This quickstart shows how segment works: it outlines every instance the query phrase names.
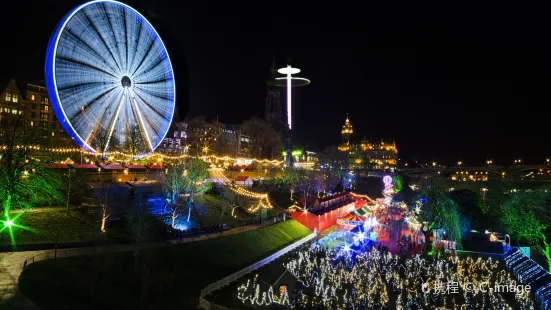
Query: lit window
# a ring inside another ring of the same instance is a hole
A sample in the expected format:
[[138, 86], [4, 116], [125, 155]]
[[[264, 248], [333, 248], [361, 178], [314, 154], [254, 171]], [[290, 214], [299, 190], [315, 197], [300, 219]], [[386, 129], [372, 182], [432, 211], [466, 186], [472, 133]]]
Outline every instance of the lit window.
[[21, 115], [23, 114], [23, 111], [21, 110], [20, 109], [18, 114]]
[[17, 94], [13, 94], [12, 97], [12, 102], [17, 103], [18, 101], [18, 95]]
[[18, 114], [18, 110], [16, 109], [12, 109], [12, 114], [16, 114], [14, 115]]
[[49, 107], [48, 105], [42, 104], [41, 107], [41, 111], [49, 112], [47, 111], [49, 111]]
[[35, 94], [31, 95], [31, 100], [35, 100], [35, 95], [33, 95]]
[[10, 102], [12, 101], [12, 94], [10, 93], [5, 93], [5, 101]]
[[50, 133], [52, 134], [50, 135], [55, 136], [55, 133], [53, 132]]
[[31, 128], [32, 127], [34, 126], [34, 122], [32, 120], [30, 123]]
[[44, 120], [48, 120], [48, 115], [49, 117], [48, 113], [41, 113], [41, 119]]

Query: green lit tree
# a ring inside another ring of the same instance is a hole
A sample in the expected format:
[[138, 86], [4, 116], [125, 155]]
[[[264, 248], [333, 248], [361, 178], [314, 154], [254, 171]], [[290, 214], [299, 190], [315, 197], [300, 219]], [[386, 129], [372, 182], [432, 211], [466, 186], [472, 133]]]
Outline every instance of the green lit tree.
[[[456, 243], [456, 248], [461, 250], [461, 242], [462, 238], [461, 229], [462, 219], [459, 211], [459, 207], [455, 201], [448, 196], [448, 189], [442, 179], [438, 178], [431, 178], [426, 181], [421, 191], [420, 196], [426, 200], [418, 217], [421, 222], [427, 222], [427, 232], [429, 236], [433, 234], [435, 230], [441, 229], [445, 231], [448, 238]], [[426, 242], [430, 245], [432, 250], [433, 244], [428, 237]]]
[[396, 175], [394, 176], [393, 177], [394, 192], [396, 193], [398, 193], [402, 190], [403, 186], [403, 181], [401, 177]]
[[550, 227], [551, 219], [551, 188], [545, 187], [540, 189], [529, 191], [513, 191], [503, 205], [503, 211], [504, 215], [503, 220], [509, 233], [520, 241], [525, 241], [531, 246], [538, 250], [546, 259], [549, 272], [551, 272], [551, 241], [548, 239], [551, 235]]
[[163, 188], [166, 194], [167, 198], [166, 197], [171, 213], [171, 225], [173, 229], [175, 226], [175, 220], [180, 214], [185, 205], [184, 198], [184, 191], [185, 183], [184, 178], [187, 171], [185, 165], [184, 161], [178, 161], [173, 165], [167, 168], [167, 171], [163, 185]]
[[0, 134], [0, 160], [3, 164], [0, 167], [0, 200], [2, 204], [3, 215], [4, 221], [10, 221], [10, 211], [14, 209], [31, 209], [43, 205], [51, 205], [52, 202], [62, 201], [62, 196], [58, 188], [58, 179], [54, 173], [49, 169], [44, 168], [45, 162], [37, 158], [40, 151], [38, 146], [41, 135], [34, 127], [24, 126], [24, 121], [21, 119], [6, 123], [2, 122], [2, 126]]
[[188, 158], [185, 163], [185, 169], [183, 173], [183, 191], [184, 197], [187, 201], [188, 212], [187, 221], [190, 221], [191, 214], [191, 210], [194, 202], [194, 198], [206, 192], [210, 189], [211, 183], [206, 181], [209, 176], [208, 167], [207, 163], [199, 159], [195, 158]]

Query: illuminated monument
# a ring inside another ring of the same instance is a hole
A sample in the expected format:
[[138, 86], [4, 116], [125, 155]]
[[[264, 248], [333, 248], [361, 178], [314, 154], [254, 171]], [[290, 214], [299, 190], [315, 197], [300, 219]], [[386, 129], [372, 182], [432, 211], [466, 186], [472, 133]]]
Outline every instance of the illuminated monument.
[[166, 49], [159, 35], [144, 16], [126, 4], [108, 0], [88, 2], [75, 8], [64, 17], [58, 25], [49, 42], [46, 58], [45, 74], [48, 93], [55, 113], [64, 129], [80, 147], [90, 152], [106, 152], [115, 141], [123, 144], [130, 134], [138, 132], [146, 150], [153, 151], [161, 143], [169, 128], [175, 109], [175, 86], [173, 69]]
[[[291, 75], [300, 73], [302, 71], [300, 69], [291, 67], [289, 64], [285, 67], [277, 70], [279, 74], [286, 75], [282, 77], [276, 77], [275, 80], [276, 85], [280, 87], [285, 87], [287, 91], [287, 100], [286, 109], [287, 119], [287, 123], [289, 130], [292, 130], [292, 88], [295, 87], [305, 86], [311, 84], [310, 80], [304, 78], [293, 76]], [[285, 145], [286, 153], [286, 161], [289, 166], [291, 162], [291, 152], [292, 142], [290, 138], [288, 144], [289, 145]]]
[[337, 148], [347, 154], [349, 168], [354, 169], [391, 170], [396, 168], [398, 157], [398, 151], [395, 143], [385, 143], [382, 139], [380, 143], [374, 143], [364, 138], [358, 143], [351, 142], [351, 137], [354, 132], [352, 124], [347, 114], [345, 122], [342, 127], [341, 131], [342, 139], [342, 144]]

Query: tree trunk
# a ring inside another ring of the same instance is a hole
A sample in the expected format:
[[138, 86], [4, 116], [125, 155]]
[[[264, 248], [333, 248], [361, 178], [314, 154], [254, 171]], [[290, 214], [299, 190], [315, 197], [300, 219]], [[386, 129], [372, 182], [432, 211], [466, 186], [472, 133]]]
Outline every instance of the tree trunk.
[[66, 215], [69, 215], [69, 209], [70, 201], [69, 203], [71, 188], [70, 190], [70, 185], [67, 191], [67, 195], [66, 208]]
[[174, 208], [172, 210], [171, 220], [172, 218], [172, 223], [171, 227], [174, 228], [175, 228], [175, 220], [177, 216], [176, 214], [177, 210], [178, 209]]
[[546, 240], [544, 240], [544, 246], [542, 250], [543, 254], [545, 257], [548, 265], [548, 269], [551, 274], [551, 245], [546, 242]]
[[190, 221], [191, 211], [193, 203], [193, 195], [190, 194], [190, 201], [188, 207], [188, 213], [187, 222], [189, 222]]

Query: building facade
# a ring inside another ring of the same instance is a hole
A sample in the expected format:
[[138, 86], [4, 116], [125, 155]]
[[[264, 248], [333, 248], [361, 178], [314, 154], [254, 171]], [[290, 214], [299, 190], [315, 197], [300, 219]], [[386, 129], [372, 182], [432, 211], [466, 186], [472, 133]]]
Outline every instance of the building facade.
[[248, 136], [242, 134], [238, 125], [225, 124], [219, 122], [213, 123], [202, 121], [200, 122], [175, 122], [167, 135], [156, 151], [166, 153], [187, 153], [191, 155], [212, 155], [234, 157], [248, 157], [250, 140]]
[[58, 148], [75, 146], [72, 140], [66, 133], [57, 119], [51, 105], [47, 92], [46, 86], [42, 83], [19, 83], [14, 79], [10, 79], [0, 95], [0, 120], [3, 129], [14, 125], [19, 122], [18, 126], [27, 126], [35, 129], [39, 136], [39, 145], [45, 147]]
[[388, 143], [382, 140], [379, 142], [372, 142], [364, 138], [359, 142], [352, 142], [351, 139], [353, 132], [353, 127], [347, 115], [347, 117], [341, 130], [342, 142], [338, 149], [347, 154], [348, 164], [350, 169], [392, 170], [396, 168], [398, 160], [398, 151], [395, 142]]

